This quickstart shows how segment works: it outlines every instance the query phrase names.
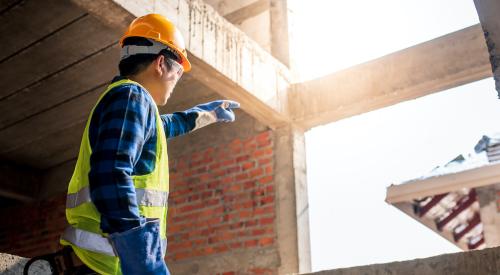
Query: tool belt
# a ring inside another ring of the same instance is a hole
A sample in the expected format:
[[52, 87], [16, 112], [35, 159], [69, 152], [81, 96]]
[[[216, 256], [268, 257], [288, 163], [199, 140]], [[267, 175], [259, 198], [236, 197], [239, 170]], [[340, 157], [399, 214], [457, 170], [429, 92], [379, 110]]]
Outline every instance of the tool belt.
[[29, 269], [31, 265], [35, 262], [40, 261], [45, 261], [49, 263], [51, 271], [53, 275], [78, 275], [97, 274], [85, 265], [81, 261], [76, 255], [70, 246], [65, 246], [64, 248], [54, 253], [50, 254], [43, 255], [35, 257], [29, 260], [26, 264], [23, 271], [23, 275], [29, 275]]

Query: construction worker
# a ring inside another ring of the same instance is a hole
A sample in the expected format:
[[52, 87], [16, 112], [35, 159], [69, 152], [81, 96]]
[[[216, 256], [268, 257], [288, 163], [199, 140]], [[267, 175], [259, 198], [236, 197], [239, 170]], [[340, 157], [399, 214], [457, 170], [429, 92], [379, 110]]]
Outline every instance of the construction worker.
[[191, 69], [182, 35], [170, 21], [158, 14], [149, 14], [133, 20], [120, 42], [122, 48], [119, 66], [120, 76], [114, 78], [91, 112], [85, 128], [76, 166], [68, 188], [66, 214], [69, 225], [61, 239], [62, 245], [70, 247], [85, 266], [79, 273], [92, 272], [103, 274], [169, 274], [164, 258], [166, 251], [166, 220], [169, 185], [168, 176], [167, 139], [181, 135], [215, 122], [231, 122], [236, 119], [232, 109], [240, 107], [236, 101], [221, 100], [199, 105], [186, 111], [163, 115], [158, 114], [157, 105], [165, 105], [181, 75]]

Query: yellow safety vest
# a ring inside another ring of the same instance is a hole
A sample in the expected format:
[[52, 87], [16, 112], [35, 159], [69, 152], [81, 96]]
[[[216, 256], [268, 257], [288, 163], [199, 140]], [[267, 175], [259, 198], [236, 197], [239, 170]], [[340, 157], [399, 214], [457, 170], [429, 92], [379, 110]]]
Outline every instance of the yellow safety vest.
[[[62, 245], [70, 245], [81, 260], [92, 269], [102, 274], [121, 274], [119, 260], [105, 234], [100, 230], [100, 215], [90, 198], [88, 174], [90, 170], [90, 157], [92, 153], [89, 140], [89, 126], [95, 106], [86, 124], [75, 169], [69, 184], [66, 205], [66, 216], [69, 224], [60, 240]], [[168, 162], [166, 137], [159, 113], [156, 107], [156, 125], [157, 137], [155, 167], [151, 173], [146, 175], [132, 176], [135, 188], [140, 215], [149, 218], [159, 218], [163, 252], [165, 256], [166, 246], [166, 221], [169, 186], [168, 175]], [[120, 85], [141, 85], [136, 82], [129, 80], [120, 80], [109, 85], [106, 90], [100, 97], [96, 105], [112, 89]]]

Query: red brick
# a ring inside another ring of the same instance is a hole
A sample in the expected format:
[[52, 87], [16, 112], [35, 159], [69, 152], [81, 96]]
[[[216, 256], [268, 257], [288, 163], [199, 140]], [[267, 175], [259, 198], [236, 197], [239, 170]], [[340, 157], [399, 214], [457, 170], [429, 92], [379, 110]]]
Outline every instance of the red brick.
[[274, 185], [270, 185], [266, 187], [266, 193], [270, 194], [274, 193]]
[[250, 156], [246, 155], [242, 155], [244, 156], [240, 156], [236, 158], [236, 162], [242, 162], [247, 160], [250, 159]]
[[265, 141], [270, 139], [270, 131], [267, 131], [259, 134], [255, 137], [257, 141]]
[[245, 211], [240, 211], [239, 213], [239, 217], [243, 219], [248, 218], [254, 217], [253, 216], [253, 212], [251, 211], [246, 210], [248, 211], [243, 210]]
[[268, 206], [266, 207], [260, 207], [255, 210], [255, 215], [270, 214], [274, 214], [275, 212], [275, 207], [273, 206]]
[[252, 227], [257, 225], [258, 223], [258, 221], [256, 220], [249, 220], [251, 221], [247, 221], [244, 223], [245, 227]]
[[247, 181], [249, 182], [245, 182], [244, 185], [244, 189], [250, 189], [255, 187], [255, 181]]
[[258, 164], [259, 166], [263, 166], [272, 162], [272, 157], [265, 157], [267, 158], [262, 158], [258, 160]]
[[228, 189], [232, 192], [237, 192], [241, 190], [241, 186], [237, 184], [233, 185]]
[[250, 177], [254, 177], [262, 175], [264, 171], [262, 168], [258, 167], [257, 168], [250, 171], [249, 172]]
[[209, 170], [214, 170], [220, 167], [221, 165], [221, 163], [219, 162], [214, 163], [209, 165]]
[[219, 170], [212, 171], [213, 176], [216, 177], [220, 177], [226, 175], [226, 169], [217, 169]]
[[242, 163], [241, 166], [242, 170], [248, 170], [255, 167], [255, 162], [253, 161], [247, 161], [249, 162]]
[[273, 181], [273, 176], [271, 175], [272, 176], [267, 176], [263, 177], [258, 180], [259, 183], [264, 184], [269, 183]]
[[206, 191], [201, 194], [201, 198], [204, 199], [209, 198], [213, 196], [213, 191], [211, 190], [207, 191]]
[[266, 230], [264, 229], [255, 229], [252, 231], [252, 235], [255, 236], [262, 235], [266, 233]]
[[274, 196], [270, 196], [266, 197], [262, 199], [261, 199], [260, 203], [261, 201], [261, 205], [264, 205], [274, 202]]
[[273, 167], [271, 166], [267, 166], [265, 169], [265, 173], [268, 174], [272, 174], [273, 172]]
[[259, 245], [261, 246], [265, 246], [270, 245], [274, 243], [274, 239], [272, 238], [261, 238], [259, 241]]
[[240, 166], [233, 166], [228, 168], [227, 167], [226, 172], [229, 174], [235, 173], [240, 171]]
[[244, 173], [236, 175], [235, 180], [238, 181], [244, 180], [250, 177], [249, 176], [247, 173]]
[[271, 140], [261, 140], [263, 141], [258, 141], [257, 144], [258, 144], [258, 148], [264, 148], [271, 145], [272, 141], [271, 143]]
[[273, 224], [275, 219], [273, 218], [275, 217], [264, 217], [266, 218], [261, 218], [259, 222], [262, 225]]
[[242, 243], [241, 242], [237, 242], [235, 243], [231, 243], [230, 246], [232, 249], [237, 249], [242, 247]]
[[234, 159], [231, 159], [224, 161], [220, 164], [223, 166], [227, 166], [235, 164], [235, 160]]
[[263, 148], [265, 149], [260, 149], [253, 152], [252, 155], [253, 157], [257, 158], [262, 156], [271, 155], [273, 153], [273, 149], [271, 148]]
[[258, 242], [257, 240], [248, 240], [244, 242], [246, 248], [257, 246]]

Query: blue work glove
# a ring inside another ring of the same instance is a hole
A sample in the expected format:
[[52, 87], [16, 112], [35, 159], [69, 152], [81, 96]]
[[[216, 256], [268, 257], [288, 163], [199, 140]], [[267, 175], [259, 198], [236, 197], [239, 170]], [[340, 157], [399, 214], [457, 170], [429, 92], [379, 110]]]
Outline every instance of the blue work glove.
[[121, 270], [123, 275], [147, 274], [164, 275], [170, 275], [162, 254], [162, 249], [160, 235], [160, 225], [158, 219], [146, 221], [143, 225], [137, 227], [123, 232], [110, 234], [109, 238], [114, 248], [120, 259]]
[[235, 115], [232, 109], [239, 108], [240, 104], [237, 102], [229, 100], [218, 100], [207, 103], [198, 105], [189, 110], [199, 113], [196, 120], [194, 130], [216, 122], [233, 122], [235, 119]]

